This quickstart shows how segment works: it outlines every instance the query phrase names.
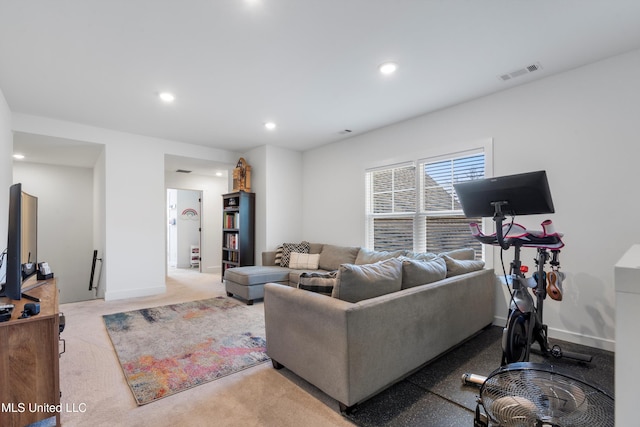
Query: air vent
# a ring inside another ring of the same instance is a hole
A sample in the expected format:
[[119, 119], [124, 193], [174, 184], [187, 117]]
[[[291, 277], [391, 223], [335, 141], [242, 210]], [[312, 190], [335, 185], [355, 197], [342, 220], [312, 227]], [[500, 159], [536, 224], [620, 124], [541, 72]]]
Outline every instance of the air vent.
[[192, 172], [191, 170], [177, 169], [176, 172], [179, 173], [183, 173], [187, 174]]
[[533, 72], [542, 69], [541, 63], [535, 63], [525, 67], [521, 69], [516, 70], [506, 74], [500, 75], [499, 79], [503, 81], [507, 81]]

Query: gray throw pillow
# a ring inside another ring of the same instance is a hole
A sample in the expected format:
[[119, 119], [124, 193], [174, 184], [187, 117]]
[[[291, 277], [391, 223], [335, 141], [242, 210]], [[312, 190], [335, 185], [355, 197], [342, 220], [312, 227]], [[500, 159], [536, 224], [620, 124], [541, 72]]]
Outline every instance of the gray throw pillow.
[[329, 271], [338, 270], [341, 264], [347, 263], [348, 264], [354, 264], [360, 247], [349, 247], [330, 245], [324, 245], [320, 254], [319, 265], [320, 269]]
[[298, 288], [330, 296], [336, 283], [337, 271], [324, 273], [313, 273], [305, 272], [301, 273], [298, 284]]
[[438, 256], [442, 257], [446, 255], [453, 259], [462, 260], [475, 260], [475, 250], [472, 248], [461, 248], [463, 249], [458, 249], [446, 252], [440, 253]]
[[442, 258], [445, 260], [447, 268], [447, 277], [451, 277], [483, 269], [485, 264], [483, 260], [463, 260], [455, 259], [447, 255], [443, 255]]
[[391, 251], [377, 251], [364, 248], [361, 248], [358, 253], [356, 259], [354, 263], [358, 265], [369, 264], [388, 259], [392, 258], [396, 258], [405, 255], [407, 251], [403, 250]]
[[423, 252], [420, 253], [416, 252], [412, 252], [408, 251], [405, 256], [409, 258], [424, 261], [428, 261], [437, 258], [438, 255], [434, 254], [435, 253]]
[[424, 261], [406, 258], [402, 258], [402, 289], [405, 289], [425, 284], [432, 283], [445, 278], [447, 274], [447, 266], [445, 260], [442, 258], [435, 258], [428, 261]]
[[359, 265], [349, 264], [342, 264], [339, 268], [335, 286], [333, 290], [332, 296], [339, 299], [350, 302], [357, 302], [366, 299], [372, 298], [401, 290], [402, 280], [402, 261], [396, 258], [393, 258], [372, 264]]

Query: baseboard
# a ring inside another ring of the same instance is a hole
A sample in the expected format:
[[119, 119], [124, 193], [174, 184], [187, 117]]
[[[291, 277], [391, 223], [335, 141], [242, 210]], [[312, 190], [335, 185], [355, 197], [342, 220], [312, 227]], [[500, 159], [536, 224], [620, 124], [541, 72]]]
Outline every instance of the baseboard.
[[140, 297], [162, 294], [166, 292], [166, 285], [149, 288], [129, 289], [121, 291], [107, 291], [104, 298], [106, 302], [107, 301]]
[[[581, 334], [575, 332], [549, 327], [548, 330], [549, 339], [551, 340], [556, 339], [582, 345], [613, 352], [615, 351], [615, 341], [613, 340]], [[495, 316], [493, 325], [504, 327], [506, 324], [506, 317]]]

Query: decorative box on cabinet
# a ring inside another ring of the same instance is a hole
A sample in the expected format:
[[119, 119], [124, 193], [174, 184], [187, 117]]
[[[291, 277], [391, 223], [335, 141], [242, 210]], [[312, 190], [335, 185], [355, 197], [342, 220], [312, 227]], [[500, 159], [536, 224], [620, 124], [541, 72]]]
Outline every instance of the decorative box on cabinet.
[[255, 193], [240, 191], [223, 195], [222, 265], [221, 277], [224, 278], [224, 273], [226, 269], [240, 266], [250, 266], [255, 264]]

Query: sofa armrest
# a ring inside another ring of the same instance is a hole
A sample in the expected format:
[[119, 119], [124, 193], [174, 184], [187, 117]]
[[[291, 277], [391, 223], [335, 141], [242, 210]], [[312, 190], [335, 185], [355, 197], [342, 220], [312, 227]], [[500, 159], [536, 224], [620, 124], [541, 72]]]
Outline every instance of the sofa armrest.
[[268, 356], [319, 388], [326, 393], [342, 402], [346, 401], [348, 393], [348, 378], [347, 311], [353, 304], [327, 296], [274, 283], [266, 283], [264, 289], [265, 328]]
[[265, 266], [273, 266], [277, 265], [275, 263], [276, 251], [264, 251], [266, 252], [262, 252], [262, 265]]

